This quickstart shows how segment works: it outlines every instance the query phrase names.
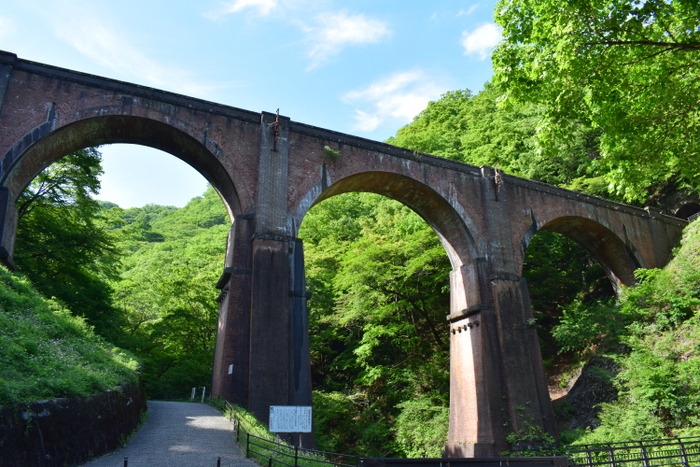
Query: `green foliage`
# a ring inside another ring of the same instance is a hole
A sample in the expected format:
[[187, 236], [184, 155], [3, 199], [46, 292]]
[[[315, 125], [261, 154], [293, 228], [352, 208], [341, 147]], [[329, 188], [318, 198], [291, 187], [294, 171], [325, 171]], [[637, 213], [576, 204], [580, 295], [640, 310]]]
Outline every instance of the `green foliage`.
[[416, 117], [412, 123], [400, 129], [395, 137], [388, 139], [388, 143], [476, 165], [486, 165], [499, 168], [515, 175], [557, 185], [583, 189], [592, 194], [606, 195], [606, 189], [593, 181], [599, 177], [596, 164], [598, 157], [598, 136], [600, 132], [583, 125], [574, 126], [570, 137], [558, 143], [551, 155], [542, 153], [537, 141], [538, 126], [544, 114], [544, 106], [527, 103], [514, 103], [506, 107], [497, 105], [500, 93], [496, 87], [486, 82], [485, 89], [475, 96], [468, 90], [448, 92], [437, 101], [429, 103], [427, 108]]
[[634, 318], [634, 322], [622, 329], [622, 341], [629, 351], [616, 357], [621, 369], [615, 380], [619, 393], [618, 401], [602, 405], [599, 427], [576, 441], [580, 444], [685, 435], [700, 426], [700, 317], [700, 305], [697, 300], [700, 287], [700, 275], [697, 260], [700, 250], [700, 225], [696, 222], [686, 228], [681, 246], [672, 261], [662, 270], [637, 272], [642, 281], [639, 286], [627, 290], [621, 301], [620, 313]]
[[[607, 303], [615, 295], [610, 282], [599, 263], [592, 258], [586, 249], [576, 242], [556, 232], [540, 231], [533, 238], [526, 252], [523, 267], [523, 276], [527, 279], [533, 311], [537, 324], [543, 359], [554, 359], [563, 352], [575, 352], [576, 358], [584, 358], [585, 350], [595, 341], [594, 337], [603, 336], [608, 320], [606, 309]], [[586, 333], [585, 337], [577, 333], [581, 329]], [[587, 327], [594, 324], [595, 329]]]
[[182, 209], [151, 205], [124, 211], [116, 208], [115, 216], [122, 216], [120, 227], [116, 232], [122, 237], [118, 245], [124, 253], [120, 278], [112, 282], [115, 305], [122, 311], [124, 336], [121, 344], [136, 353], [143, 361], [143, 379], [148, 396], [155, 398], [179, 398], [188, 394], [190, 387], [209, 386], [218, 318], [217, 292], [215, 285], [221, 273], [229, 225], [226, 211], [216, 192], [210, 187], [203, 196], [195, 198]]
[[[621, 314], [617, 308], [604, 302], [595, 302], [587, 305], [578, 299], [568, 305], [564, 306], [560, 324], [552, 329], [552, 335], [557, 342], [561, 352], [574, 351], [585, 355], [594, 350], [602, 350], [605, 340], [616, 342], [617, 333], [629, 322], [625, 315]], [[610, 343], [606, 346], [610, 348]]]
[[[356, 452], [365, 455], [407, 455], [393, 442], [396, 419], [402, 411], [401, 404], [429, 393], [441, 394], [433, 405], [446, 407], [449, 383], [448, 342], [443, 336], [441, 324], [449, 310], [449, 261], [434, 232], [413, 212], [396, 202], [375, 195], [363, 193], [339, 196], [326, 200], [307, 214], [299, 234], [305, 241], [307, 281], [313, 296], [309, 302], [312, 368], [313, 382], [321, 409], [317, 416], [317, 433], [328, 433], [319, 437], [319, 445], [330, 450], [345, 446], [344, 452]], [[352, 420], [356, 427], [353, 431], [345, 429], [343, 420]]]
[[17, 205], [20, 217], [15, 258], [18, 266], [44, 295], [56, 298], [77, 315], [85, 317], [98, 333], [116, 344], [134, 351], [143, 361], [143, 378], [149, 397], [176, 398], [184, 396], [192, 386], [209, 386], [218, 312], [216, 283], [221, 272], [229, 224], [224, 206], [213, 188], [194, 199], [183, 209], [153, 205], [125, 210], [112, 203], [98, 202], [90, 197], [99, 191], [99, 177], [102, 173], [100, 154], [92, 147], [65, 157], [44, 170], [21, 195]]
[[115, 339], [119, 331], [119, 316], [111, 301], [111, 290], [107, 279], [115, 277], [118, 260], [114, 237], [107, 230], [109, 219], [102, 216], [102, 207], [90, 197], [100, 189], [98, 176], [102, 173], [101, 156], [95, 149], [89, 148], [66, 156], [40, 173], [19, 197], [17, 204], [19, 218], [17, 230], [15, 261], [20, 271], [24, 272], [39, 291], [47, 297], [55, 297], [64, 303], [74, 313], [85, 318], [102, 335]]
[[700, 240], [698, 236], [700, 225], [695, 221], [686, 228], [682, 241], [682, 249], [677, 251], [674, 259], [663, 270], [639, 270], [635, 273], [640, 282], [638, 286], [627, 291], [622, 309], [629, 314], [634, 314], [636, 318], [650, 324], [653, 329], [662, 330], [676, 326], [691, 317], [700, 306], [700, 291], [697, 286], [700, 282], [700, 270], [698, 266], [698, 251], [700, 251]]
[[560, 142], [572, 140], [576, 128], [582, 123], [600, 130], [601, 157], [599, 169], [615, 191], [629, 201], [644, 201], [653, 185], [664, 184], [678, 173], [696, 191], [700, 180], [697, 169], [700, 141], [697, 137], [700, 123], [698, 105], [700, 84], [696, 78], [699, 71], [700, 6], [694, 1], [668, 1], [598, 0], [586, 2], [561, 2], [554, 0], [502, 0], [495, 9], [496, 20], [503, 28], [503, 40], [493, 53], [496, 82], [506, 93], [508, 101], [537, 103], [544, 106], [544, 115], [538, 130], [537, 140], [546, 154], [555, 155]]
[[449, 424], [449, 409], [441, 401], [436, 405], [434, 400], [426, 395], [422, 395], [418, 398], [406, 401], [398, 405], [401, 411], [396, 420], [395, 429], [396, 442], [402, 452], [408, 457], [422, 457], [435, 458], [442, 457]]
[[323, 150], [324, 154], [334, 160], [339, 158], [341, 154], [339, 151], [333, 149], [327, 145], [323, 147]]
[[139, 364], [130, 354], [114, 347], [96, 334], [84, 319], [75, 316], [57, 301], [44, 299], [26, 280], [0, 269], [0, 375], [0, 406], [9, 406], [17, 403], [79, 395], [88, 395], [114, 388], [125, 382], [136, 383]]
[[356, 447], [352, 442], [362, 437], [362, 430], [357, 421], [358, 408], [351, 397], [339, 392], [326, 392], [315, 390], [313, 394], [313, 414], [317, 446], [328, 452], [351, 453], [355, 451]]

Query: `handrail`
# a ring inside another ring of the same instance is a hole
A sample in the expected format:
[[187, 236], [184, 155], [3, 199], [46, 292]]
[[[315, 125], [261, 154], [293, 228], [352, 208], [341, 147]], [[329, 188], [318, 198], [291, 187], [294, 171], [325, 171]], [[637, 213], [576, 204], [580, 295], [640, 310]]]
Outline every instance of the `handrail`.
[[263, 438], [252, 434], [244, 426], [244, 421], [237, 416], [230, 403], [224, 401], [227, 411], [233, 415], [234, 435], [236, 442], [240, 445], [245, 447], [245, 453], [246, 457], [258, 460], [262, 465], [269, 467], [279, 466], [284, 467], [317, 467], [324, 464], [335, 467], [359, 467], [361, 460], [359, 456], [309, 449], [291, 445], [275, 440]]
[[700, 465], [700, 436], [682, 439], [678, 438], [672, 439], [585, 445], [578, 449], [570, 449], [567, 453], [570, 467], [661, 467], [665, 466], [676, 467], [687, 467]]
[[364, 458], [357, 456], [296, 447], [277, 440], [267, 439], [253, 435], [243, 425], [245, 421], [239, 418], [230, 403], [225, 401], [226, 407], [233, 416], [234, 434], [237, 443], [245, 448], [246, 457], [258, 460], [265, 467], [318, 467], [324, 464], [335, 467], [391, 467], [403, 467], [407, 466], [416, 467], [451, 466], [498, 467], [504, 463], [523, 465], [523, 467], [549, 466], [588, 467], [689, 467], [700, 466], [700, 436], [696, 437], [584, 445], [571, 447], [566, 453], [566, 457], [445, 459], [414, 459]]

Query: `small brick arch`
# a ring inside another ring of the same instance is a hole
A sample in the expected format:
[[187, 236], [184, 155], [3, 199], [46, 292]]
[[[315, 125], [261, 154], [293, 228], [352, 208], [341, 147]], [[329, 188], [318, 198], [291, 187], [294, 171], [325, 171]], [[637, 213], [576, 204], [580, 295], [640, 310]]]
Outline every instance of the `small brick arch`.
[[633, 271], [642, 266], [639, 259], [635, 257], [631, 243], [623, 241], [612, 231], [598, 222], [581, 216], [563, 216], [552, 219], [538, 228], [535, 223], [522, 240], [522, 244], [526, 248], [537, 231], [541, 230], [559, 233], [575, 241], [584, 247], [603, 267], [615, 288], [621, 284], [630, 286], [636, 283]]
[[683, 205], [675, 212], [675, 216], [679, 218], [691, 220], [695, 218], [700, 212], [700, 204], [695, 202], [691, 202]]

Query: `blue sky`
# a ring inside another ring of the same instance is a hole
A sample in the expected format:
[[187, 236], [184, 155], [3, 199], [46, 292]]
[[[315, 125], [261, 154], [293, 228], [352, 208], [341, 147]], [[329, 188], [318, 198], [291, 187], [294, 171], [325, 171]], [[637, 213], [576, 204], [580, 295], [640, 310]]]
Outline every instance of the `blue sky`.
[[[449, 90], [464, 88], [477, 92], [491, 76], [490, 50], [501, 36], [493, 21], [494, 1], [426, 0], [203, 0], [199, 1], [155, 0], [3, 0], [0, 16], [0, 48], [26, 59], [175, 92], [253, 111], [276, 111], [300, 122], [383, 141], [408, 122], [432, 100]], [[150, 149], [124, 145], [103, 147], [105, 173], [100, 196], [127, 208], [152, 203], [181, 206], [203, 192], [207, 182], [191, 168], [175, 158]], [[137, 163], [152, 169], [136, 170]]]

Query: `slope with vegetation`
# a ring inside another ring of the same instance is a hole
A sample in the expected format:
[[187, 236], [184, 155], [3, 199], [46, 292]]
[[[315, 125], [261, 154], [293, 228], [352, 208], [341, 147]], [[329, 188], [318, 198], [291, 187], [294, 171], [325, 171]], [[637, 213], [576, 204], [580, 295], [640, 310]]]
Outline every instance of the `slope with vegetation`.
[[83, 318], [74, 316], [62, 303], [42, 297], [27, 280], [15, 276], [0, 268], [0, 375], [0, 406], [11, 407], [18, 403], [79, 395], [89, 395], [115, 388], [119, 385], [129, 382], [137, 386], [139, 362], [129, 353], [115, 347], [96, 334]]
[[[466, 90], [450, 92], [431, 104], [388, 143], [472, 164], [492, 166], [517, 175], [616, 200], [671, 207], [682, 196], [697, 197], [697, 67], [698, 12], [696, 2], [610, 1], [565, 4], [553, 1], [518, 0], [500, 3], [496, 17], [504, 29], [504, 40], [495, 53], [496, 78], [476, 95]], [[449, 309], [449, 262], [437, 238], [427, 224], [405, 206], [379, 196], [354, 193], [330, 198], [309, 211], [298, 233], [305, 241], [308, 286], [313, 295], [309, 302], [312, 369], [317, 440], [322, 449], [374, 456], [438, 456], [445, 442], [448, 416], [449, 346], [443, 320]], [[134, 352], [143, 362], [143, 374], [150, 397], [183, 397], [191, 387], [209, 384], [216, 326], [216, 281], [221, 271], [229, 220], [213, 189], [181, 209], [157, 206], [126, 210], [90, 199], [100, 170], [98, 153], [88, 150], [63, 160], [35, 182], [21, 200], [16, 262], [40, 291], [61, 301], [107, 339]], [[562, 437], [567, 442], [609, 441], [692, 434], [700, 422], [698, 334], [699, 227], [692, 224], [676, 257], [665, 270], [637, 272], [641, 284], [616, 296], [600, 265], [580, 245], [556, 233], [536, 233], [527, 251], [523, 273], [528, 282], [548, 376], [566, 386], [569, 376], [594, 356], [614, 361], [618, 372], [598, 371], [600, 378], [612, 383], [618, 399], [605, 403], [597, 417]], [[557, 405], [561, 426], [566, 428], [575, 408]], [[46, 248], [57, 243], [65, 245], [65, 251]]]
[[187, 396], [192, 387], [210, 386], [218, 316], [217, 290], [215, 286], [222, 270], [227, 236], [230, 224], [224, 206], [214, 190], [210, 187], [203, 196], [195, 198], [182, 208], [148, 205], [142, 208], [121, 209], [112, 205], [106, 214], [122, 220], [113, 232], [119, 235], [117, 246], [122, 253], [120, 277], [110, 281], [115, 306], [120, 310], [122, 322], [120, 345], [133, 351], [143, 362], [143, 379], [150, 398], [182, 398]]

